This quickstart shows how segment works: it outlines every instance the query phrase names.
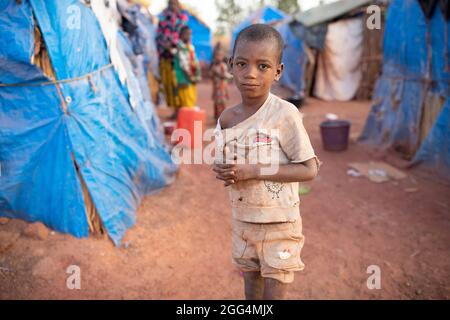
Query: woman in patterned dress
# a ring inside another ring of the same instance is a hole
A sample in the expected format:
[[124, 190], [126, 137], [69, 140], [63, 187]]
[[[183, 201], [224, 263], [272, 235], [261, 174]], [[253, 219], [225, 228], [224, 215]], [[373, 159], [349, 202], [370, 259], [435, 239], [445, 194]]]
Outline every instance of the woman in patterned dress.
[[168, 7], [161, 13], [158, 25], [156, 40], [159, 58], [160, 75], [166, 100], [168, 106], [177, 109], [181, 107], [180, 101], [178, 95], [176, 78], [173, 65], [174, 61], [174, 57], [176, 53], [179, 40], [180, 31], [183, 26], [187, 25], [188, 17], [186, 13], [182, 11], [178, 0], [168, 0]]

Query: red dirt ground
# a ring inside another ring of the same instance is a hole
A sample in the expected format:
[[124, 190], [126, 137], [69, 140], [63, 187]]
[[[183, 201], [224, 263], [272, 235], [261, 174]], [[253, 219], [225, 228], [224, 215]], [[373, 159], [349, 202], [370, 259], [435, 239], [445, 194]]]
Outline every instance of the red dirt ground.
[[[356, 137], [363, 127], [370, 106], [369, 102], [324, 102], [310, 98], [302, 111], [306, 115], [304, 121], [317, 153], [324, 164], [317, 179], [310, 184], [311, 192], [302, 197], [301, 209], [306, 240], [302, 257], [307, 269], [297, 274], [288, 296], [289, 299], [450, 299], [450, 186], [439, 183], [418, 169], [406, 170], [408, 178], [376, 185], [363, 177], [355, 178], [347, 175], [347, 163], [355, 161], [368, 161], [376, 158], [375, 153], [363, 146], [352, 142], [347, 151], [340, 153], [325, 152], [322, 148], [318, 125], [330, 111], [352, 122], [352, 136]], [[68, 235], [54, 233], [44, 240], [33, 240], [20, 234], [27, 224], [16, 219], [0, 227], [3, 243], [0, 247], [0, 299], [243, 299], [243, 279], [231, 263], [230, 224], [230, 210], [226, 190], [207, 165], [182, 165], [175, 183], [155, 195], [145, 197], [137, 213], [137, 224], [126, 233], [123, 247], [115, 247], [108, 239], [90, 238], [78, 240]], [[78, 265], [81, 269], [81, 290], [69, 290], [66, 286], [68, 265]], [[381, 268], [381, 289], [369, 290], [366, 285], [368, 275], [366, 271], [371, 264]], [[209, 85], [202, 82], [199, 86], [200, 105], [208, 111], [209, 126], [213, 125]], [[231, 89], [231, 104], [238, 101], [237, 91]], [[406, 192], [405, 188], [418, 188], [417, 192]], [[167, 114], [167, 109], [160, 109], [160, 114]]]

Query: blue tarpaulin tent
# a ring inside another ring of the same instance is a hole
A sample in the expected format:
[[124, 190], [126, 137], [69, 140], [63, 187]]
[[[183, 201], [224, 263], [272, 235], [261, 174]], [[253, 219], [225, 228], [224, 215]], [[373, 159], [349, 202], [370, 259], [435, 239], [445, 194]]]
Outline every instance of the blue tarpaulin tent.
[[[383, 72], [377, 83], [374, 95], [373, 105], [360, 138], [363, 142], [385, 148], [390, 148], [401, 151], [410, 157], [414, 163], [420, 163], [435, 170], [444, 177], [450, 178], [450, 123], [449, 118], [450, 98], [449, 35], [448, 28], [450, 23], [445, 21], [441, 10], [436, 9], [428, 22], [417, 0], [394, 0], [390, 5], [387, 17], [384, 41], [384, 51]], [[435, 120], [429, 129], [422, 125], [434, 111], [436, 113]]]
[[[2, 0], [0, 4], [0, 160], [1, 167], [0, 186], [0, 216], [41, 222], [54, 229], [80, 237], [88, 236], [89, 230], [81, 184], [77, 170], [86, 184], [104, 227], [113, 241], [118, 245], [125, 232], [135, 221], [135, 212], [143, 195], [163, 187], [169, 181], [172, 172], [176, 169], [155, 130], [156, 120], [147, 118], [154, 115], [153, 110], [147, 109], [148, 103], [140, 103], [134, 108], [130, 105], [128, 87], [121, 83], [117, 73], [111, 65], [107, 46], [96, 17], [91, 9], [77, 0], [46, 1], [42, 0]], [[35, 27], [37, 23], [46, 46], [56, 79], [52, 81], [32, 60], [35, 50]]]
[[286, 18], [286, 15], [281, 11], [271, 6], [266, 6], [257, 10], [251, 14], [243, 21], [238, 25], [237, 25], [233, 31], [231, 44], [231, 48], [233, 47], [237, 34], [243, 29], [253, 24], [261, 23], [270, 24], [280, 21]]
[[280, 80], [280, 84], [290, 89], [296, 94], [304, 93], [305, 85], [305, 70], [308, 59], [304, 47], [304, 42], [295, 35], [292, 30], [288, 21], [286, 21], [276, 27], [280, 33], [285, 44], [282, 61], [285, 66], [283, 74]]
[[417, 152], [413, 160], [413, 163], [423, 164], [427, 167], [435, 170], [439, 175], [448, 180], [450, 180], [450, 99], [447, 100], [442, 110], [427, 137]]
[[210, 28], [202, 21], [195, 15], [187, 11], [188, 19], [188, 25], [192, 30], [192, 42], [195, 48], [196, 54], [198, 59], [205, 62], [210, 63], [212, 56], [212, 36]]

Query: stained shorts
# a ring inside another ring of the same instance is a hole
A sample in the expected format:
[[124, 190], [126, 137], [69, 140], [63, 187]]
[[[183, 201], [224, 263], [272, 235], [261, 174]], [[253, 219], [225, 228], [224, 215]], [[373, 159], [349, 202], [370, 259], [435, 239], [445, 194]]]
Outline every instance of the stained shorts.
[[232, 219], [232, 261], [241, 271], [259, 271], [262, 277], [275, 279], [285, 283], [291, 283], [294, 279], [294, 272], [304, 270], [304, 265], [300, 256], [304, 241], [304, 237], [302, 233], [302, 224], [301, 217], [294, 222], [270, 223], [251, 223]]

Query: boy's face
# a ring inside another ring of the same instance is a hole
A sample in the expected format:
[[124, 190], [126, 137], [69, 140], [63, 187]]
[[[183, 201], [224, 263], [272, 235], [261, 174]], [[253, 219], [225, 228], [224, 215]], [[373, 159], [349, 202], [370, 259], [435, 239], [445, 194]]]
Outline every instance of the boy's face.
[[263, 97], [269, 92], [273, 82], [279, 80], [281, 76], [284, 67], [282, 63], [279, 63], [279, 52], [276, 44], [272, 41], [254, 41], [243, 39], [238, 42], [236, 47], [234, 56], [230, 58], [230, 64], [235, 83], [243, 98], [256, 98]]

